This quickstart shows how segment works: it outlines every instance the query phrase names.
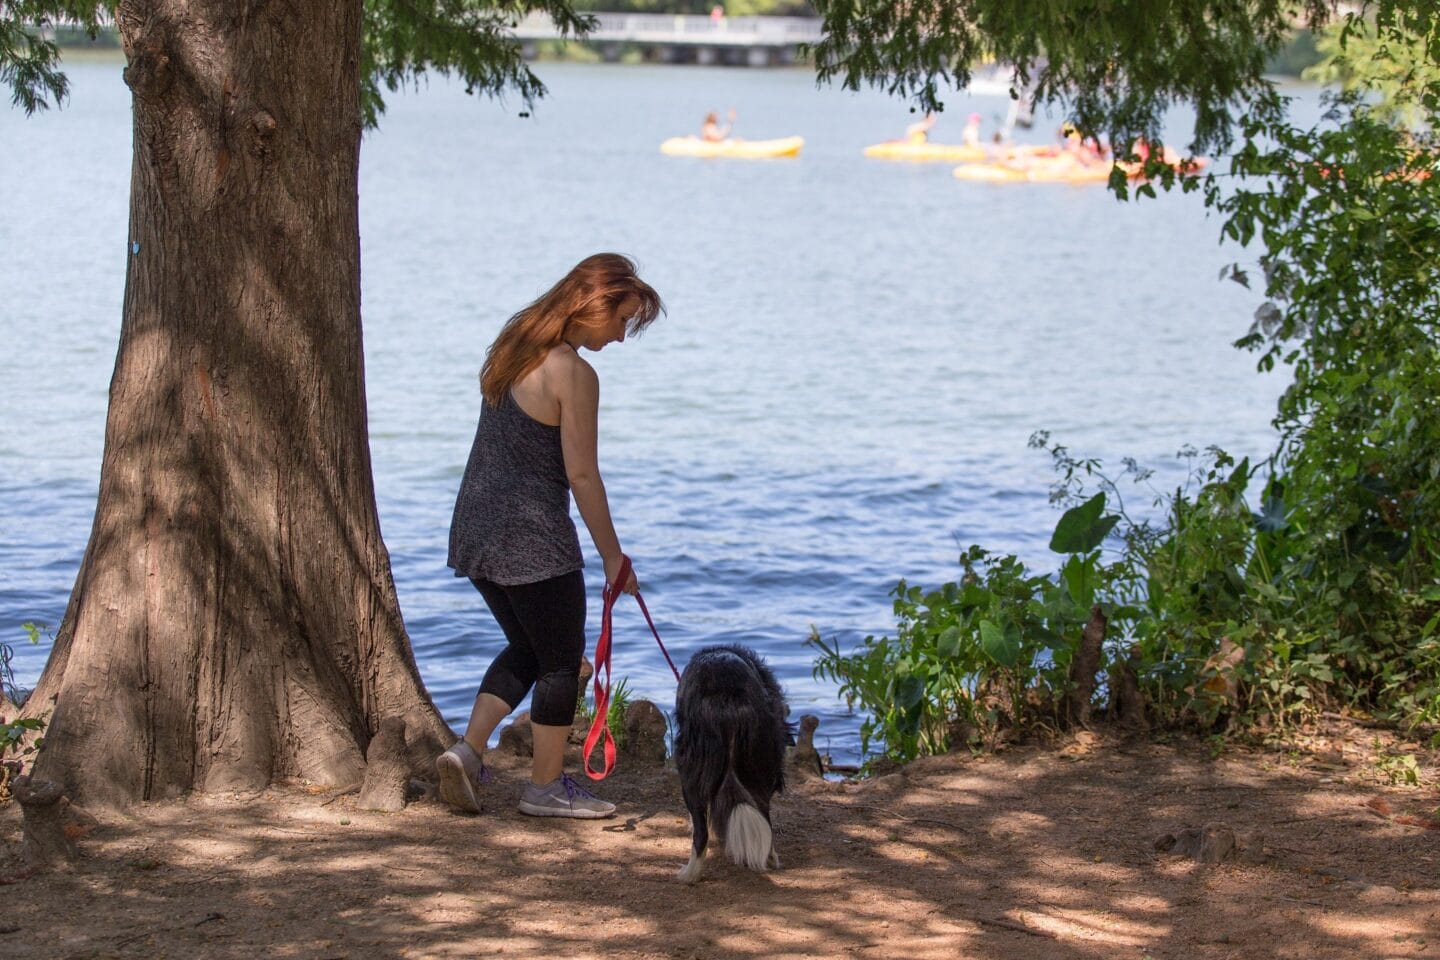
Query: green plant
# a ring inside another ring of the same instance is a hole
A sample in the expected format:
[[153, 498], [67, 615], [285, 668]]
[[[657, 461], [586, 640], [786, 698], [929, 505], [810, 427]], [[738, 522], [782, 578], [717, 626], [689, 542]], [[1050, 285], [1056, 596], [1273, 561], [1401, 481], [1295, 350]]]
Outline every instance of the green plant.
[[[626, 735], [624, 719], [626, 711], [633, 699], [632, 691], [627, 678], [622, 677], [612, 687], [606, 720], [617, 747], [624, 746], [626, 739]], [[596, 710], [593, 697], [582, 690], [577, 711], [587, 726], [594, 722]]]
[[1402, 784], [1412, 786], [1418, 786], [1421, 780], [1420, 770], [1416, 757], [1412, 754], [1395, 755], [1388, 754], [1380, 756], [1376, 761], [1376, 766], [1386, 777], [1390, 784]]
[[1249, 675], [1256, 704], [1268, 719], [1281, 727], [1310, 718], [1318, 711], [1316, 701], [1320, 692], [1333, 683], [1335, 678], [1326, 653], [1308, 648], [1318, 643], [1319, 638], [1313, 636], [1290, 639], [1285, 627], [1279, 627], [1269, 638], [1258, 661], [1252, 665]]
[[1033, 573], [1013, 555], [996, 555], [974, 545], [961, 555], [962, 577], [929, 592], [901, 580], [892, 592], [897, 623], [896, 636], [866, 637], [858, 650], [848, 654], [813, 629], [808, 642], [820, 653], [813, 668], [816, 677], [834, 681], [847, 704], [865, 708], [861, 729], [862, 752], [869, 754], [873, 743], [886, 755], [901, 761], [990, 738], [1003, 727], [1059, 724], [1062, 700], [1070, 689], [1069, 668], [1093, 605], [1106, 603], [1103, 595], [1109, 575], [1101, 562], [1100, 545], [1119, 519], [1106, 511], [1103, 491], [1068, 509], [1057, 524], [1050, 548], [1068, 557], [1055, 577]]
[[[11, 718], [0, 713], [0, 800], [8, 800], [8, 783], [12, 777], [23, 773], [25, 761], [36, 753], [43, 745], [43, 737], [39, 736], [45, 729], [45, 721], [40, 718]], [[28, 696], [28, 691], [18, 687], [11, 669], [12, 650], [8, 644], [0, 643], [0, 693], [7, 702], [18, 707], [23, 705]], [[30, 642], [38, 644], [43, 626], [28, 622], [22, 625]]]

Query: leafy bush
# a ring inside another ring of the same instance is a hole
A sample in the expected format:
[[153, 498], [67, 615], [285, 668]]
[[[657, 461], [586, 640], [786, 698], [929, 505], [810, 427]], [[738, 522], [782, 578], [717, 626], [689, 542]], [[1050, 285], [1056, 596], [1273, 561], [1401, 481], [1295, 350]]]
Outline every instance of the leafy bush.
[[[34, 735], [44, 731], [45, 721], [38, 718], [12, 718], [0, 713], [0, 801], [8, 800], [8, 784], [11, 778], [23, 772], [24, 761], [38, 751], [43, 744], [43, 738]], [[17, 686], [11, 667], [13, 652], [8, 644], [0, 643], [0, 696], [5, 703], [18, 708], [27, 700], [29, 691]], [[29, 622], [22, 625], [31, 644], [39, 642], [41, 627]]]
[[[1077, 625], [1091, 602], [1110, 618], [1103, 666], [1117, 676], [1132, 672], [1150, 713], [1161, 721], [1281, 729], [1328, 707], [1351, 707], [1407, 725], [1440, 722], [1440, 147], [1439, 19], [1414, 17], [1397, 5], [1367, 24], [1351, 16], [1321, 47], [1330, 59], [1319, 68], [1347, 83], [1320, 124], [1304, 130], [1286, 120], [1286, 101], [1273, 90], [1249, 106], [1228, 174], [1213, 171], [1203, 182], [1206, 203], [1223, 216], [1223, 235], [1243, 246], [1259, 241], [1264, 296], [1253, 326], [1235, 345], [1257, 352], [1259, 370], [1286, 369], [1292, 379], [1278, 401], [1276, 450], [1264, 463], [1236, 462], [1220, 449], [1181, 451], [1190, 464], [1187, 484], [1154, 496], [1155, 520], [1131, 517], [1118, 484], [1096, 460], [1078, 460], [1039, 433], [1032, 444], [1050, 451], [1060, 474], [1053, 497], [1068, 507], [1051, 545], [1069, 559], [1047, 576], [974, 546], [962, 556], [962, 579], [929, 593], [901, 582], [895, 591], [896, 637], [870, 638], [852, 655], [811, 636], [820, 653], [815, 673], [838, 681], [844, 699], [869, 711], [861, 736], [901, 759], [955, 745], [958, 736], [987, 735], [1002, 726], [1065, 721], [1056, 704], [1071, 691]], [[1077, 529], [1112, 536], [1108, 553], [1084, 537], [1069, 541], [1060, 532]], [[1159, 176], [1161, 188], [1199, 189], [1202, 180]], [[1249, 287], [1253, 270], [1234, 263], [1221, 275]], [[1126, 460], [1129, 479], [1146, 484], [1153, 474]], [[1156, 196], [1147, 182], [1135, 194]]]
[[[861, 726], [862, 752], [870, 753], [872, 743], [883, 743], [885, 753], [901, 760], [988, 738], [1010, 726], [1057, 723], [1061, 701], [1071, 688], [1066, 676], [1084, 624], [1100, 598], [1108, 572], [1101, 564], [1099, 546], [1120, 518], [1106, 513], [1103, 491], [1066, 511], [1058, 524], [1050, 547], [1068, 557], [1057, 578], [1034, 574], [1012, 555], [1000, 556], [973, 545], [962, 555], [963, 577], [927, 592], [902, 580], [892, 592], [898, 624], [896, 637], [866, 637], [860, 650], [847, 655], [813, 630], [808, 642], [819, 651], [814, 675], [836, 682], [841, 696], [853, 707], [859, 703], [870, 713]], [[1112, 615], [1130, 612], [1112, 607]]]

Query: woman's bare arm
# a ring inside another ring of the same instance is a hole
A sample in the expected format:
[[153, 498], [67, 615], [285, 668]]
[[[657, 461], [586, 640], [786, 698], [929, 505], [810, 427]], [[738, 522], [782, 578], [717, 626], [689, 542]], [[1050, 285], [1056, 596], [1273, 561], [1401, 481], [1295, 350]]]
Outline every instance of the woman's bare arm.
[[[556, 394], [559, 401], [562, 450], [566, 472], [578, 509], [604, 564], [606, 583], [611, 583], [618, 574], [623, 556], [611, 515], [604, 483], [598, 465], [598, 418], [599, 380], [593, 368], [576, 355], [571, 354], [562, 360], [556, 381]], [[633, 573], [623, 588], [633, 594], [637, 588]]]

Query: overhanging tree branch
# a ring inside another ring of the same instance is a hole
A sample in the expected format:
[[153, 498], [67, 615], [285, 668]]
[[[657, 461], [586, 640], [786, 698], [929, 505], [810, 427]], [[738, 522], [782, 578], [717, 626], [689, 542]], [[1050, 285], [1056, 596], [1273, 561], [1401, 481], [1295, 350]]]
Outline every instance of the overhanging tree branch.
[[1157, 141], [1164, 113], [1175, 101], [1191, 102], [1196, 112], [1193, 151], [1224, 147], [1239, 113], [1267, 93], [1264, 65], [1297, 25], [1317, 28], [1335, 14], [1328, 0], [1283, 3], [1276, 0], [915, 0], [815, 0], [824, 21], [824, 39], [813, 48], [819, 80], [857, 89], [868, 84], [914, 101], [923, 110], [942, 110], [945, 87], [964, 88], [975, 63], [990, 59], [1016, 67], [1016, 97], [1023, 92], [1042, 103], [1062, 103], [1085, 134], [1107, 134], [1113, 143], [1127, 143], [1140, 136]]

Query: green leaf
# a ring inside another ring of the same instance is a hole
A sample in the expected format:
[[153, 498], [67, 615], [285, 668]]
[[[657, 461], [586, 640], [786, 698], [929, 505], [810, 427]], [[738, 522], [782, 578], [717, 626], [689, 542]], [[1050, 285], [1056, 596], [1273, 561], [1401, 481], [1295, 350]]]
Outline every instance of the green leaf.
[[1086, 610], [1094, 603], [1095, 585], [1095, 562], [1091, 556], [1076, 554], [1069, 559], [1061, 570], [1070, 598], [1079, 609]]
[[962, 610], [968, 610], [987, 605], [993, 600], [993, 593], [977, 584], [967, 584], [960, 593], [958, 604]]
[[1100, 492], [1090, 499], [1066, 511], [1057, 525], [1049, 545], [1052, 551], [1064, 554], [1087, 553], [1100, 545], [1120, 518], [1114, 515], [1104, 515], [1105, 494]]
[[1267, 533], [1277, 533], [1285, 530], [1288, 525], [1286, 518], [1286, 509], [1283, 497], [1271, 496], [1266, 498], [1262, 506], [1261, 512], [1252, 514], [1252, 518], [1255, 528], [1259, 531]]
[[894, 702], [897, 707], [903, 710], [908, 710], [916, 706], [922, 700], [925, 690], [925, 684], [922, 678], [915, 676], [906, 676], [898, 679], [895, 686]]
[[998, 625], [988, 620], [982, 620], [980, 624], [982, 647], [987, 655], [997, 663], [1008, 668], [1016, 667], [1022, 651], [1021, 636], [1018, 626], [1007, 618], [1002, 624]]
[[957, 658], [960, 653], [960, 646], [961, 632], [959, 626], [951, 626], [940, 634], [937, 644], [937, 652], [941, 658]]

